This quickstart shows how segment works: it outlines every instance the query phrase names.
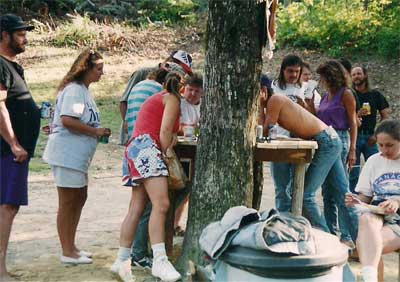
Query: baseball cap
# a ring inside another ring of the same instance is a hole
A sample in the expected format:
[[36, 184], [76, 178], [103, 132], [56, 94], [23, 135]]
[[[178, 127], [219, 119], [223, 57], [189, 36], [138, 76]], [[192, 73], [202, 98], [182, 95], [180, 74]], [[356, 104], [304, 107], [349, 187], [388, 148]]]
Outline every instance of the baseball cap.
[[12, 32], [18, 30], [25, 30], [30, 31], [34, 29], [34, 26], [25, 24], [22, 19], [22, 18], [13, 14], [6, 14], [1, 16], [0, 17], [0, 32], [6, 31], [8, 32]]
[[182, 63], [182, 66], [186, 73], [191, 74], [192, 72], [192, 57], [186, 52], [182, 50], [176, 50], [171, 53], [171, 57]]

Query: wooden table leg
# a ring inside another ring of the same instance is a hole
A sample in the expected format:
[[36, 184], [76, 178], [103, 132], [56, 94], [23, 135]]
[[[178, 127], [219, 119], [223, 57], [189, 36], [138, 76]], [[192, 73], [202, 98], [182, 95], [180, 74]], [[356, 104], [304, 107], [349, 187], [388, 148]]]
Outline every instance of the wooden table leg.
[[292, 197], [292, 214], [296, 215], [297, 216], [302, 215], [303, 200], [304, 190], [304, 182], [306, 167], [306, 163], [298, 163], [300, 164], [295, 164], [294, 175], [294, 181]]

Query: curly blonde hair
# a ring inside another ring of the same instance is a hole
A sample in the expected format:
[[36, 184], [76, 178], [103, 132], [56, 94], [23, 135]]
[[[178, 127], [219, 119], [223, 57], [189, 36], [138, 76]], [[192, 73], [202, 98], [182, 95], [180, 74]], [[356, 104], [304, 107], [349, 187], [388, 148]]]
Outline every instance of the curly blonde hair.
[[86, 49], [76, 59], [68, 72], [64, 77], [60, 83], [57, 89], [57, 93], [65, 88], [66, 85], [72, 82], [82, 83], [83, 80], [88, 71], [90, 71], [95, 65], [97, 61], [104, 58], [98, 52], [90, 49]]

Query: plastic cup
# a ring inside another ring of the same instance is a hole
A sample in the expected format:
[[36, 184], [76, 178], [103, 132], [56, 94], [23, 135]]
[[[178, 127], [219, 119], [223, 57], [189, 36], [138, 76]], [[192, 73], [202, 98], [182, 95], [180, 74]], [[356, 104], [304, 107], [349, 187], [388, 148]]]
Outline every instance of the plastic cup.
[[194, 138], [195, 127], [191, 125], [187, 125], [183, 126], [184, 139], [187, 141], [192, 141]]

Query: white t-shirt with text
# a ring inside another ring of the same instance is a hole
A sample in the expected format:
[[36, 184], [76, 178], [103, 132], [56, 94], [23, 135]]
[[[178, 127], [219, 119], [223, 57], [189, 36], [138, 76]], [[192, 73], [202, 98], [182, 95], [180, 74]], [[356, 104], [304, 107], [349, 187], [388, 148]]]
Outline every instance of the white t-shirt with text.
[[372, 201], [381, 201], [395, 197], [400, 197], [400, 159], [394, 160], [390, 160], [382, 156], [381, 153], [377, 153], [369, 157], [362, 170], [355, 190], [369, 197], [373, 197]]
[[61, 116], [69, 116], [79, 119], [82, 123], [95, 128], [100, 127], [100, 116], [95, 101], [85, 85], [76, 83], [70, 83], [58, 94], [55, 107], [54, 119], [51, 125], [52, 131], [50, 135], [42, 158], [51, 165], [59, 166], [73, 169], [87, 173], [88, 168], [96, 149], [97, 143], [97, 138], [83, 134], [70, 131], [61, 124]]

